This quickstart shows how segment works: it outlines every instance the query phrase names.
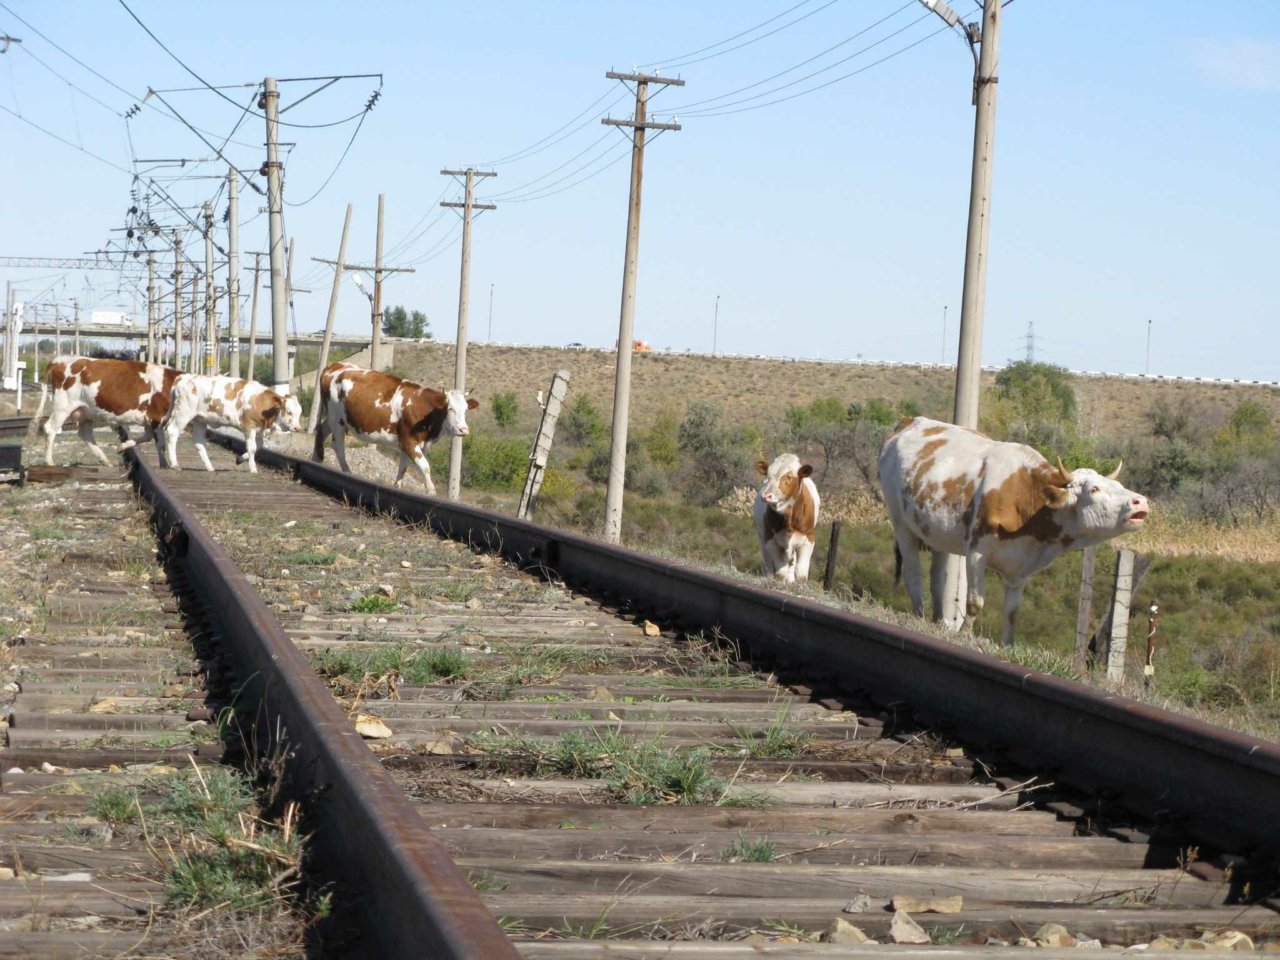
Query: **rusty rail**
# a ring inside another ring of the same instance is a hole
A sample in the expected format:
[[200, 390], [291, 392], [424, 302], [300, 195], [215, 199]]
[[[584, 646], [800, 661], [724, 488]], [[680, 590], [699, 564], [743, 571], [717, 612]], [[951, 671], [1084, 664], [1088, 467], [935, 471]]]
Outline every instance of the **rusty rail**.
[[832, 682], [914, 704], [963, 738], [1001, 750], [1018, 762], [1048, 771], [1063, 784], [1114, 797], [1145, 817], [1175, 821], [1203, 842], [1242, 854], [1280, 855], [1280, 833], [1274, 829], [1274, 812], [1280, 808], [1280, 745], [1013, 664], [909, 630], [573, 534], [482, 509], [395, 490], [310, 461], [264, 450], [258, 462], [291, 472], [298, 480], [345, 502], [429, 525], [437, 533], [497, 552], [522, 565], [545, 567], [571, 583], [612, 591], [653, 612], [666, 612], [683, 623], [718, 629], [749, 650], [783, 664], [819, 664]]
[[130, 450], [127, 457], [137, 489], [154, 507], [156, 529], [186, 573], [215, 626], [240, 685], [236, 706], [239, 715], [254, 717], [255, 746], [267, 756], [284, 756], [284, 794], [303, 800], [309, 819], [313, 863], [359, 898], [354, 908], [365, 919], [364, 927], [385, 957], [445, 957], [451, 960], [499, 960], [519, 957], [464, 875], [430, 833], [424, 821], [369, 750], [335, 700], [236, 565], [167, 487], [160, 472]]

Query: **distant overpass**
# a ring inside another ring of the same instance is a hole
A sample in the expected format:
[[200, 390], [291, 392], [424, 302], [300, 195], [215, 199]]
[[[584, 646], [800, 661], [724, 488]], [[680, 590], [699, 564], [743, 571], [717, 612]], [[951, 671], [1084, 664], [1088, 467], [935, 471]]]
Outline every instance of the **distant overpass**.
[[[140, 324], [125, 326], [116, 324], [100, 325], [81, 323], [79, 329], [80, 340], [129, 340], [145, 342], [147, 335], [146, 325]], [[59, 332], [64, 341], [75, 337], [76, 331], [74, 323], [64, 322], [55, 330], [54, 324], [41, 319], [39, 323], [31, 324], [29, 316], [24, 318], [24, 325], [18, 336], [26, 337], [52, 338]], [[339, 333], [334, 333], [330, 341], [332, 346], [358, 349], [369, 345], [369, 337]], [[323, 335], [308, 334], [288, 337], [292, 344], [321, 346]], [[263, 346], [271, 346], [271, 329], [267, 327], [257, 333], [257, 344]], [[224, 328], [219, 333], [218, 342], [225, 343], [230, 337]], [[249, 339], [247, 332], [242, 332], [238, 340], [246, 346]], [[172, 331], [161, 334], [172, 338]]]

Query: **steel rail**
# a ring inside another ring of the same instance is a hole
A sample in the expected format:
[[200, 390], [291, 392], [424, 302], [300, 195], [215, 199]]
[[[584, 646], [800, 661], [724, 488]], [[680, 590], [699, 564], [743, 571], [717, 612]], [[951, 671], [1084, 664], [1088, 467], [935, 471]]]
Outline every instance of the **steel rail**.
[[1063, 784], [1118, 800], [1143, 817], [1181, 827], [1202, 842], [1239, 855], [1280, 856], [1280, 834], [1273, 819], [1280, 808], [1280, 746], [1121, 696], [1055, 677], [916, 632], [602, 542], [486, 510], [397, 490], [302, 459], [263, 449], [258, 460], [344, 502], [427, 525], [437, 533], [501, 554], [524, 567], [543, 567], [568, 581], [625, 596], [638, 606], [690, 625], [718, 629], [748, 650], [784, 665], [804, 666], [834, 683], [907, 702], [962, 737], [1003, 752], [1015, 761], [1048, 773]]
[[237, 714], [253, 717], [254, 747], [264, 756], [284, 757], [284, 795], [304, 800], [310, 835], [310, 861], [356, 896], [355, 909], [365, 922], [364, 927], [384, 956], [448, 958], [452, 960], [515, 960], [519, 956], [468, 880], [368, 748], [334, 698], [241, 571], [163, 480], [161, 472], [131, 450], [126, 455], [135, 484], [154, 509], [156, 529], [187, 576], [220, 635], [220, 644], [240, 684], [236, 699]]

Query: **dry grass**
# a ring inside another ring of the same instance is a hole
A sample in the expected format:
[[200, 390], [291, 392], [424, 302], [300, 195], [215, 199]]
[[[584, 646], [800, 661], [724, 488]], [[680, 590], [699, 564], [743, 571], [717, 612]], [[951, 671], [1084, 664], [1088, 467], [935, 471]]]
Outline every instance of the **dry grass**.
[[1138, 553], [1165, 557], [1184, 556], [1215, 556], [1234, 561], [1267, 563], [1280, 562], [1280, 520], [1275, 519], [1262, 523], [1234, 528], [1175, 512], [1156, 509], [1142, 531], [1125, 537], [1121, 544]]

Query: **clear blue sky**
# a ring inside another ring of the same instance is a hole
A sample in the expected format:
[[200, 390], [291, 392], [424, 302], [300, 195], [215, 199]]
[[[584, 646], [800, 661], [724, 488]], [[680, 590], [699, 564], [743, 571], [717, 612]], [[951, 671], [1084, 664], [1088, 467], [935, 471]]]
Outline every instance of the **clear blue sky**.
[[[373, 260], [377, 193], [387, 194], [387, 263], [418, 270], [386, 281], [386, 301], [426, 311], [438, 339], [453, 340], [458, 296], [458, 216], [436, 205], [460, 192], [439, 170], [471, 164], [499, 172], [480, 192], [499, 204], [474, 224], [471, 339], [487, 339], [491, 287], [493, 340], [522, 343], [612, 345], [617, 332], [629, 168], [623, 134], [599, 124], [601, 112], [625, 118], [633, 101], [604, 71], [659, 67], [795, 9], [675, 73], [688, 83], [655, 96], [653, 110], [684, 125], [653, 140], [647, 155], [635, 334], [659, 348], [710, 350], [717, 295], [720, 351], [805, 357], [940, 361], [944, 304], [949, 306], [945, 358], [955, 360], [973, 124], [970, 56], [965, 44], [918, 4], [896, 0], [532, 3], [129, 2], [130, 9], [189, 67], [213, 85], [347, 73], [383, 73], [382, 94], [327, 188], [285, 216], [297, 253], [299, 331], [323, 326], [331, 275], [308, 258], [335, 257], [345, 204], [355, 204], [349, 259]], [[1152, 321], [1151, 373], [1275, 380], [1280, 349], [1280, 22], [1271, 3], [1015, 2], [1004, 8], [984, 363], [1023, 356], [1028, 325], [1034, 321], [1036, 357], [1076, 369], [1143, 372], [1148, 320]], [[0, 57], [1, 255], [75, 256], [102, 246], [125, 221], [134, 159], [206, 158], [211, 152], [189, 129], [147, 105], [126, 125], [120, 115], [147, 91], [200, 86], [113, 0], [2, 0], [0, 31], [23, 40]], [[287, 128], [286, 201], [306, 201], [332, 172], [355, 124], [323, 129]], [[3, 269], [28, 298], [45, 290], [103, 308], [133, 304], [113, 275]], [[377, 80], [339, 82], [285, 114], [285, 120], [318, 124], [359, 113]], [[242, 111], [206, 90], [162, 94], [185, 118], [221, 143]], [[245, 170], [262, 163], [263, 122], [249, 115], [226, 154]], [[266, 249], [266, 222], [256, 195], [242, 194], [242, 247]], [[367, 330], [368, 303], [349, 281], [340, 296], [339, 329]], [[164, 183], [178, 203], [194, 208], [218, 186], [211, 178]], [[819, 91], [743, 112], [850, 72], [921, 40], [919, 45]], [[217, 162], [149, 170], [148, 176], [220, 175]], [[840, 66], [755, 101], [728, 105], [806, 76], [881, 40]], [[563, 127], [567, 136], [530, 155], [505, 161]], [[58, 51], [54, 42], [128, 92], [127, 96]], [[314, 85], [283, 84], [285, 107]], [[812, 59], [809, 64], [729, 98], [724, 96]], [[975, 0], [952, 0], [967, 20], [978, 16]], [[805, 16], [771, 36], [724, 51]], [[14, 113], [71, 142], [57, 142]], [[252, 90], [224, 91], [245, 104]]]

